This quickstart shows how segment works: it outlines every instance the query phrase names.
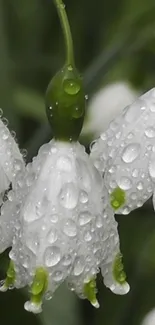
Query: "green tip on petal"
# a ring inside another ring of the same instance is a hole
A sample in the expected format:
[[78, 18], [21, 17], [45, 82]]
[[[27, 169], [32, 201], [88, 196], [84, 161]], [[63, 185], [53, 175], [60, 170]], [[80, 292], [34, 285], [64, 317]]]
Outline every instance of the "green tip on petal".
[[14, 265], [13, 261], [10, 261], [9, 266], [7, 272], [7, 276], [4, 283], [3, 287], [7, 289], [6, 290], [13, 287], [15, 282], [16, 277], [15, 268], [14, 270]]
[[31, 302], [35, 304], [40, 304], [42, 301], [43, 294], [44, 294], [48, 286], [48, 276], [46, 270], [44, 268], [40, 267], [41, 268], [37, 268], [36, 271], [33, 281], [33, 282], [31, 286]]
[[82, 80], [76, 68], [71, 65], [66, 64], [54, 77], [51, 81], [47, 89], [46, 94], [46, 111], [49, 122], [51, 126], [54, 137], [58, 140], [63, 141], [77, 141], [81, 132], [83, 124], [85, 113], [85, 95]]
[[118, 282], [119, 284], [123, 284], [126, 283], [126, 275], [123, 269], [124, 269], [122, 261], [122, 254], [120, 253], [118, 253], [114, 261], [113, 270], [113, 275], [117, 283]]
[[110, 203], [113, 209], [116, 210], [118, 209], [125, 204], [125, 191], [118, 187], [111, 193], [110, 198]]
[[91, 280], [87, 283], [84, 286], [84, 294], [86, 297], [95, 308], [99, 308], [99, 304], [97, 299], [96, 296], [97, 291], [96, 286], [96, 281], [97, 280], [93, 279]]

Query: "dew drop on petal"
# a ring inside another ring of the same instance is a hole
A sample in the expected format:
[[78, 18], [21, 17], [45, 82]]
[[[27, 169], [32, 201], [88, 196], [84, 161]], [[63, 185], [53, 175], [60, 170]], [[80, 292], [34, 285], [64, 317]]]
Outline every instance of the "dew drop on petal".
[[85, 212], [81, 212], [79, 216], [79, 224], [82, 226], [90, 222], [90, 221], [92, 217], [92, 215], [87, 211], [83, 211]]
[[53, 223], [57, 223], [58, 221], [58, 215], [56, 214], [51, 214], [50, 219], [51, 222]]
[[45, 294], [45, 298], [46, 300], [50, 300], [52, 297], [52, 292], [51, 291], [47, 291]]
[[144, 183], [140, 182], [137, 184], [137, 189], [141, 191], [142, 189], [143, 191], [143, 184]]
[[69, 266], [72, 262], [72, 258], [70, 254], [65, 255], [62, 259], [62, 264], [65, 266]]
[[80, 195], [79, 199], [82, 204], [83, 202], [83, 204], [88, 202], [88, 196], [87, 192], [82, 190], [80, 193]]
[[75, 237], [77, 233], [77, 229], [76, 225], [74, 221], [70, 219], [68, 219], [68, 220], [65, 224], [63, 230], [66, 235], [70, 237]]
[[124, 116], [125, 120], [129, 123], [135, 122], [135, 120], [136, 120], [140, 117], [141, 111], [142, 106], [144, 111], [145, 104], [144, 106], [144, 101], [140, 99], [139, 99], [137, 100], [131, 105], [127, 107], [126, 108], [124, 112]]
[[149, 173], [152, 178], [155, 178], [155, 158], [151, 160], [149, 164]]
[[79, 257], [77, 257], [74, 263], [74, 268], [73, 272], [75, 276], [78, 276], [83, 272], [84, 268], [84, 264], [85, 266], [84, 261], [84, 259]]
[[78, 202], [78, 192], [76, 186], [72, 183], [67, 183], [66, 185], [65, 183], [61, 190], [59, 196], [60, 202], [62, 206], [68, 209], [74, 209], [76, 206]]
[[117, 182], [119, 187], [124, 190], [127, 190], [131, 188], [132, 184], [131, 180], [129, 178], [125, 177], [121, 177], [118, 181], [119, 182]]
[[63, 277], [63, 273], [61, 271], [57, 271], [53, 273], [52, 278], [55, 282], [59, 282], [62, 281]]
[[57, 238], [57, 233], [56, 229], [52, 229], [48, 232], [47, 237], [48, 241], [51, 245], [52, 244], [55, 242], [56, 242], [56, 241], [58, 237]]
[[155, 128], [154, 127], [150, 127], [145, 130], [145, 135], [149, 138], [154, 138], [155, 136]]
[[86, 231], [84, 235], [84, 240], [87, 242], [91, 241], [92, 237], [91, 233], [88, 231]]
[[129, 144], [126, 148], [124, 148], [122, 155], [122, 160], [126, 163], [131, 163], [139, 156], [140, 150], [141, 149], [140, 144], [136, 143], [131, 143], [133, 144]]
[[47, 267], [51, 267], [59, 263], [61, 257], [60, 253], [60, 249], [56, 246], [54, 246], [46, 248], [44, 255], [44, 258], [45, 264]]

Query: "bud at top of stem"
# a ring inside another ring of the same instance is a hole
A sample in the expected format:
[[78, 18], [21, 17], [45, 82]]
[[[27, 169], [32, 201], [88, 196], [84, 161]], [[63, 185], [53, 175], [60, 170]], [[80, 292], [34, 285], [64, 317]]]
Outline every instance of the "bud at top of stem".
[[85, 95], [84, 91], [81, 77], [76, 68], [72, 65], [66, 64], [53, 78], [49, 84], [46, 93], [46, 110], [48, 119], [51, 126], [54, 137], [59, 140], [66, 141], [77, 141], [81, 131], [83, 124], [85, 113]]

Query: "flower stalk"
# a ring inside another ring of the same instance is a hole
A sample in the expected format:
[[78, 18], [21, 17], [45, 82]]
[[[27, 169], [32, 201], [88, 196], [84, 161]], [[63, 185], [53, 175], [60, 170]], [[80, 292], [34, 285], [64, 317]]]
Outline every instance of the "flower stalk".
[[74, 55], [73, 42], [70, 27], [68, 19], [65, 8], [65, 6], [62, 0], [53, 0], [57, 9], [57, 10], [61, 24], [64, 36], [65, 43], [66, 49], [66, 63], [69, 65], [74, 66]]

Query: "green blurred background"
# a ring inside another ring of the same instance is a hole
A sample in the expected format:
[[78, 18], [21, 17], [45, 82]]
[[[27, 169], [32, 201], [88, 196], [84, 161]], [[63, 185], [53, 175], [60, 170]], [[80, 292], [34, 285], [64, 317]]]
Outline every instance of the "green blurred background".
[[[0, 0], [0, 106], [3, 110], [5, 116], [9, 121], [9, 129], [15, 131], [20, 147], [28, 149], [27, 162], [36, 154], [41, 144], [50, 139], [52, 135], [47, 123], [44, 106], [44, 93], [51, 78], [64, 62], [64, 46], [62, 33], [55, 8], [51, 0]], [[66, 6], [73, 34], [77, 67], [83, 73], [86, 92], [90, 98], [101, 85], [106, 85], [113, 81], [129, 81], [134, 88], [144, 92], [155, 85], [155, 0], [94, 0], [66, 0]], [[24, 311], [23, 306], [27, 293], [21, 290], [16, 290], [0, 295], [0, 324], [5, 325], [15, 324], [70, 325], [140, 325], [144, 316], [150, 309], [155, 307], [155, 218], [151, 201], [142, 208], [127, 216], [117, 216], [124, 262], [131, 289], [130, 293], [123, 297], [115, 295], [105, 288], [100, 277], [98, 279], [98, 296], [101, 306], [99, 310], [93, 309], [87, 301], [80, 300], [63, 285], [59, 289], [52, 300], [45, 303], [43, 314], [37, 317]], [[1, 278], [4, 277], [8, 261], [6, 252], [0, 258], [0, 266]]]

